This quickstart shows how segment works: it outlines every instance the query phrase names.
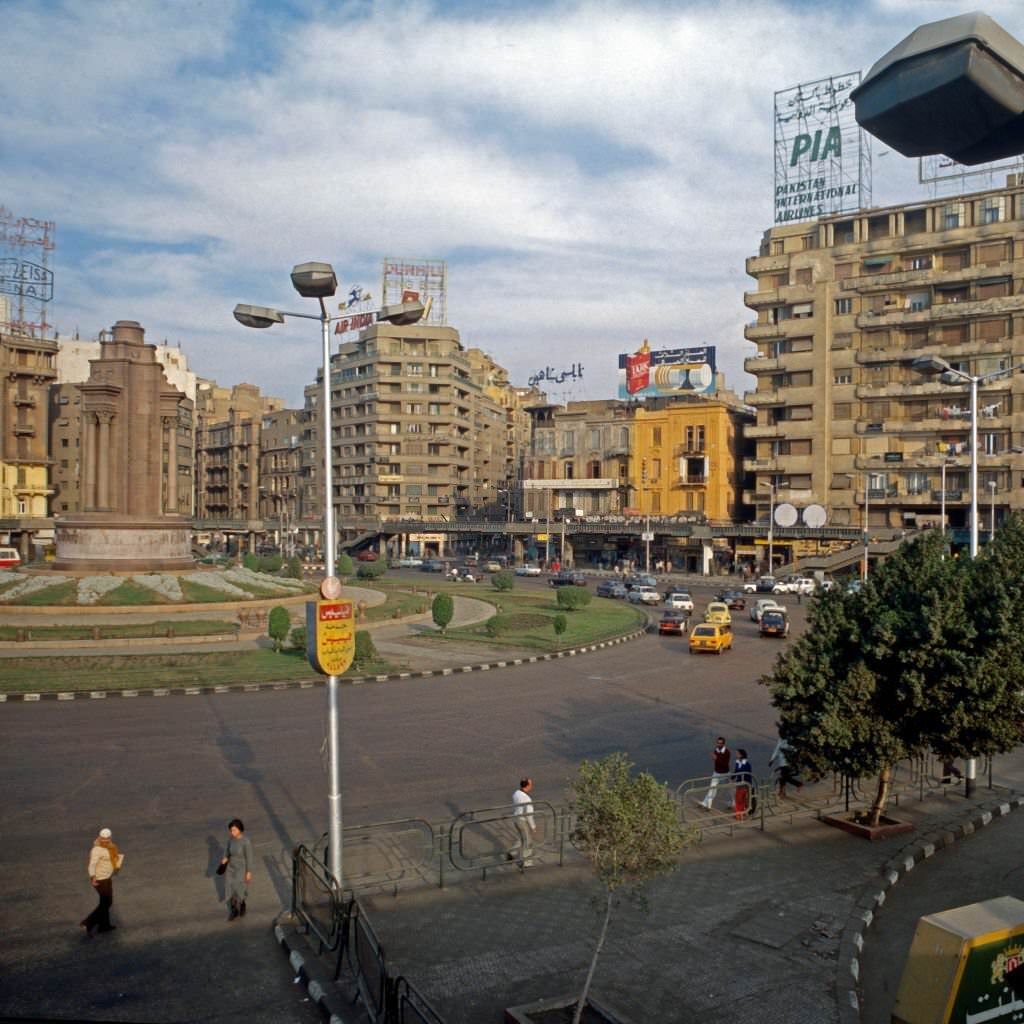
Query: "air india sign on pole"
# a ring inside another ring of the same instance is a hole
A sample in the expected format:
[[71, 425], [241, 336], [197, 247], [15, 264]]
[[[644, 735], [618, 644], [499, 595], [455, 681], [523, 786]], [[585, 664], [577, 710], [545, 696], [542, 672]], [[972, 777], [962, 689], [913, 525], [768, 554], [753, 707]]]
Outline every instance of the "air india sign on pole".
[[355, 649], [354, 604], [351, 600], [323, 600], [307, 603], [307, 656], [312, 667], [319, 673], [330, 676], [343, 674], [352, 664]]

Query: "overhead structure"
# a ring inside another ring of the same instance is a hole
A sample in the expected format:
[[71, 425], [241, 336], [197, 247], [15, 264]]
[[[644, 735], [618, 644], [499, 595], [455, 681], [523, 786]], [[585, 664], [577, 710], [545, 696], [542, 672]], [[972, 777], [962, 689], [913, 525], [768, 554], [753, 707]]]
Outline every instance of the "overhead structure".
[[0, 325], [14, 332], [40, 338], [51, 326], [47, 320], [47, 307], [53, 296], [53, 273], [49, 267], [49, 255], [54, 249], [55, 222], [26, 217], [19, 217], [5, 207], [0, 205]]

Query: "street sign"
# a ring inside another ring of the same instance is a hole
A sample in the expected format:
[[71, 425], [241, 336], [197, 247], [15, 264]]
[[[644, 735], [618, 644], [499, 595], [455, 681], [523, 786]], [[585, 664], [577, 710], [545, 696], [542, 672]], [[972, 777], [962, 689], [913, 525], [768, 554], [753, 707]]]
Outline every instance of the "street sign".
[[319, 601], [306, 603], [307, 635], [307, 657], [314, 670], [325, 675], [341, 675], [349, 668], [353, 660], [355, 647], [354, 606], [353, 601]]
[[653, 531], [643, 531], [641, 535], [641, 540], [644, 542], [653, 542], [655, 538], [655, 535]]

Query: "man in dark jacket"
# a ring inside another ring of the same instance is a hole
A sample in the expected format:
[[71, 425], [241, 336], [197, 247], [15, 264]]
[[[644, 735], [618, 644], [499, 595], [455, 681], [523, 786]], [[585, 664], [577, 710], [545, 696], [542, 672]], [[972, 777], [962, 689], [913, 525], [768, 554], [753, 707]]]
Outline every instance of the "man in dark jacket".
[[713, 766], [713, 771], [709, 788], [704, 798], [701, 802], [701, 807], [706, 810], [711, 811], [716, 790], [721, 780], [730, 778], [731, 772], [731, 754], [723, 737], [718, 737], [711, 755]]

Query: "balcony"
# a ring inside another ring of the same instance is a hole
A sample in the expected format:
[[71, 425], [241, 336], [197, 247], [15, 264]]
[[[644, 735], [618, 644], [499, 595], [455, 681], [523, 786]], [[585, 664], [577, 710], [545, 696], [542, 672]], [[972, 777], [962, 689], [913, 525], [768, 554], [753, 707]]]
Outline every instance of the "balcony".
[[780, 360], [775, 357], [765, 357], [757, 356], [744, 358], [744, 370], [749, 373], [755, 374], [772, 371], [776, 371], [782, 368]]
[[770, 389], [768, 390], [750, 392], [746, 394], [745, 399], [747, 403], [753, 406], [780, 406], [786, 404], [779, 389]]
[[744, 437], [751, 439], [766, 439], [783, 437], [784, 431], [784, 424], [771, 424], [769, 425], [758, 425], [748, 426], [744, 428]]
[[965, 500], [964, 493], [961, 489], [948, 489], [944, 492], [938, 489], [931, 492], [931, 500], [937, 503], [941, 503], [943, 499], [943, 492], [945, 495], [945, 503], [953, 503]]
[[749, 276], [756, 276], [763, 273], [776, 272], [788, 269], [790, 257], [786, 255], [761, 255], [747, 258], [745, 262], [746, 272]]
[[[778, 339], [786, 336], [781, 324], [771, 324], [767, 323], [763, 324], [755, 322], [749, 324], [744, 327], [744, 337], [750, 341], [757, 341]], [[784, 321], [784, 323], [804, 323], [804, 321]]]
[[1024, 310], [1024, 295], [1013, 295], [981, 300], [973, 300], [936, 304], [924, 310], [914, 311], [904, 309], [880, 313], [866, 313], [858, 315], [856, 319], [856, 327], [863, 328], [920, 324], [957, 319], [964, 319], [979, 316], [996, 316], [1007, 315]]
[[15, 436], [20, 436], [31, 437], [35, 436], [36, 432], [34, 425], [28, 424], [19, 424], [15, 423], [13, 427], [13, 432]]
[[978, 265], [965, 268], [945, 270], [940, 268], [913, 270], [909, 269], [887, 273], [874, 274], [844, 279], [840, 284], [841, 290], [865, 293], [875, 291], [917, 286], [930, 287], [934, 284], [948, 285], [961, 282], [965, 283], [979, 279], [1012, 276], [1014, 264], [1006, 261], [991, 265]]
[[13, 404], [17, 407], [34, 408], [37, 404], [36, 398], [29, 396], [15, 396], [13, 399]]
[[673, 457], [681, 457], [685, 456], [702, 457], [706, 455], [706, 450], [703, 446], [698, 447], [693, 444], [682, 443], [673, 447]]
[[703, 476], [695, 477], [677, 477], [672, 480], [671, 486], [675, 488], [680, 487], [703, 487], [707, 485], [708, 481], [708, 477]]

